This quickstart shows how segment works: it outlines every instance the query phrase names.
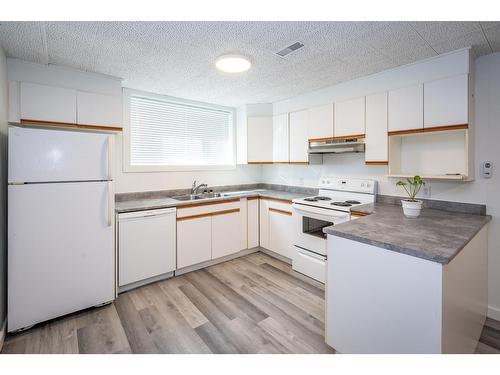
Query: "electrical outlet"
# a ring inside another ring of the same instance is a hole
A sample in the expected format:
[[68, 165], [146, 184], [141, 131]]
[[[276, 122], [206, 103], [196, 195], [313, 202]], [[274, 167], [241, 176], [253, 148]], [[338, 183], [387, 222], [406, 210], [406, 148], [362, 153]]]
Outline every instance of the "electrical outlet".
[[429, 183], [426, 184], [426, 185], [421, 188], [420, 194], [422, 198], [430, 198], [431, 196], [431, 187]]

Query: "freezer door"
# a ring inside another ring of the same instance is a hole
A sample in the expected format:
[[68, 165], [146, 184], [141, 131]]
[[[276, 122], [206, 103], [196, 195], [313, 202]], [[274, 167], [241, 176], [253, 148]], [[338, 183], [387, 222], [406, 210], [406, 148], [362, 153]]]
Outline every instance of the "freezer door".
[[113, 300], [115, 295], [115, 277], [114, 220], [109, 220], [114, 210], [111, 183], [105, 182], [86, 182], [80, 183], [33, 184], [12, 185], [8, 187], [8, 328], [9, 332], [76, 311]]
[[34, 182], [77, 181], [107, 180], [112, 179], [112, 164], [113, 135], [59, 130], [38, 129], [15, 127], [9, 127], [9, 160], [8, 177], [9, 183]]

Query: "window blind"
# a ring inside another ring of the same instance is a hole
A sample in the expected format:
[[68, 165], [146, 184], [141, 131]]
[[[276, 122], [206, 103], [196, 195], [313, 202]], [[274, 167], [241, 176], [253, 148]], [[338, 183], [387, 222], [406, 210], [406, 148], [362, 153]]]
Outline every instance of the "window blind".
[[233, 135], [233, 117], [232, 112], [213, 108], [204, 107], [157, 99], [131, 95], [130, 100], [130, 164], [138, 166], [179, 166], [230, 165], [234, 164]]

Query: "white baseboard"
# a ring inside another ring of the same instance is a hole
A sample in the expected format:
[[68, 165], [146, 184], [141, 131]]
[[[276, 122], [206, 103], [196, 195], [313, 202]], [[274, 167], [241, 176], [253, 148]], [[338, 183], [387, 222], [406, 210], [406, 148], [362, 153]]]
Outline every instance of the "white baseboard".
[[6, 335], [7, 325], [7, 320], [6, 318], [2, 324], [1, 323], [0, 330], [0, 351], [1, 353], [2, 349], [4, 341]]
[[489, 318], [494, 319], [500, 321], [500, 308], [492, 307], [493, 306], [488, 306], [488, 310], [487, 315]]

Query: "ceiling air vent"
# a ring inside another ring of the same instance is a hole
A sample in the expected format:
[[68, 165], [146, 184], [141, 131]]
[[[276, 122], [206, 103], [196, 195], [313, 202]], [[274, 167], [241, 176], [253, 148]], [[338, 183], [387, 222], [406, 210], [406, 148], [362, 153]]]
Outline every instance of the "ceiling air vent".
[[301, 48], [305, 45], [300, 42], [296, 42], [292, 44], [283, 49], [278, 52], [275, 53], [281, 57], [284, 57]]

